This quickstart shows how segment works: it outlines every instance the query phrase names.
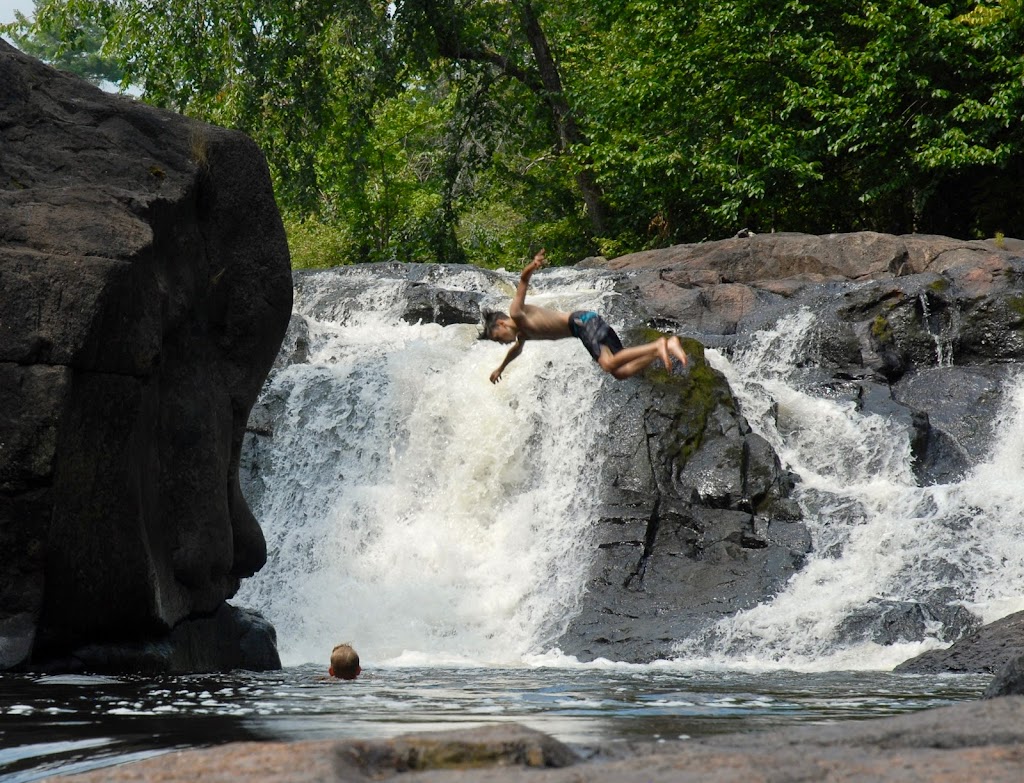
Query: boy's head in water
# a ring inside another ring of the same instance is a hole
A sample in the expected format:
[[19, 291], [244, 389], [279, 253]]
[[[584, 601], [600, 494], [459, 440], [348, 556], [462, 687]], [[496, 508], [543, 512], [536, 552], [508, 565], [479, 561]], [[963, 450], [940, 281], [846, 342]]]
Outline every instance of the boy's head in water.
[[359, 656], [350, 644], [344, 643], [335, 646], [331, 652], [329, 674], [333, 677], [345, 680], [354, 680], [361, 672]]

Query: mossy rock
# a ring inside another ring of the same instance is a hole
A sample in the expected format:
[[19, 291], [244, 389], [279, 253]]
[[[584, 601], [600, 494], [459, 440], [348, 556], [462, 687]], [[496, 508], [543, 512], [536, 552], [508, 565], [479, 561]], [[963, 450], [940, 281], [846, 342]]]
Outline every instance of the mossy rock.
[[721, 405], [732, 413], [736, 413], [736, 401], [724, 376], [706, 362], [704, 345], [692, 338], [680, 338], [688, 359], [687, 368], [670, 373], [660, 368], [649, 370], [647, 377], [665, 397], [675, 398], [676, 405], [667, 409], [671, 411], [671, 426], [666, 430], [663, 442], [663, 456], [666, 461], [674, 463], [677, 470], [682, 468], [704, 441], [709, 419]]
[[1007, 305], [1022, 319], [1024, 319], [1024, 295], [1018, 295], [1016, 296], [1012, 296], [1007, 299]]
[[894, 333], [891, 324], [883, 315], [879, 315], [872, 321], [870, 329], [872, 337], [881, 345], [892, 345], [894, 341]]

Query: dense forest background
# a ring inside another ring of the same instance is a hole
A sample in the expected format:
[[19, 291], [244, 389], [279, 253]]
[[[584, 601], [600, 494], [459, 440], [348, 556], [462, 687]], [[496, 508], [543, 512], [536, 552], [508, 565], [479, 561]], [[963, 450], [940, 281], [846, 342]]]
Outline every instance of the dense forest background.
[[513, 266], [542, 244], [556, 263], [733, 235], [738, 230], [828, 232], [863, 230], [940, 233], [962, 238], [1021, 234], [1024, 221], [1024, 1], [841, 0], [250, 0], [35, 0], [34, 19], [22, 17], [4, 32], [24, 51], [96, 80], [114, 80], [146, 101], [250, 134], [268, 157], [296, 266], [391, 260]]

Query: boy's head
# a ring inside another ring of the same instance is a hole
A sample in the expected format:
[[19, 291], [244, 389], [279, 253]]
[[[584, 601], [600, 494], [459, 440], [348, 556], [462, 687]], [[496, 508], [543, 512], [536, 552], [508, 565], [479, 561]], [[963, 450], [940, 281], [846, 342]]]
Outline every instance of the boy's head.
[[517, 332], [515, 323], [507, 314], [497, 311], [483, 311], [484, 323], [479, 339], [488, 340], [504, 343], [510, 343], [515, 341]]
[[359, 656], [350, 644], [344, 643], [335, 646], [331, 652], [329, 674], [333, 677], [345, 680], [354, 680], [361, 672]]

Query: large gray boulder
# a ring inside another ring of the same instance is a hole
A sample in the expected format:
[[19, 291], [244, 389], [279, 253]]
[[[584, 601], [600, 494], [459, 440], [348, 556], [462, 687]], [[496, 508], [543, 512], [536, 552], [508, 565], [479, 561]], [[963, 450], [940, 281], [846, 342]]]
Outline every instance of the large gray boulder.
[[[287, 328], [292, 296], [287, 246], [263, 155], [248, 138], [101, 91], [33, 60], [0, 41], [0, 668], [39, 666], [56, 659], [74, 667], [76, 648], [165, 641], [182, 625], [237, 613], [223, 611], [242, 578], [261, 568], [266, 556], [263, 536], [238, 487], [238, 458], [246, 420]], [[193, 669], [189, 655], [169, 654], [167, 668]], [[132, 668], [131, 660], [116, 657], [114, 668]]]
[[[648, 369], [642, 378], [602, 386], [602, 415], [611, 425], [596, 448], [607, 457], [598, 490], [602, 510], [596, 533], [596, 552], [579, 611], [557, 643], [563, 651], [588, 661], [598, 657], [639, 662], [672, 657], [674, 643], [698, 634], [719, 619], [770, 599], [802, 565], [811, 545], [810, 534], [801, 521], [801, 511], [789, 497], [794, 483], [768, 442], [753, 432], [739, 409], [725, 378], [706, 363], [700, 343], [684, 340], [690, 363], [686, 372]], [[634, 335], [630, 343], [651, 335]]]
[[781, 316], [806, 307], [816, 318], [815, 343], [805, 347], [803, 365], [829, 396], [846, 396], [861, 409], [905, 420], [914, 431], [915, 470], [922, 485], [959, 479], [986, 452], [992, 420], [1002, 401], [1000, 390], [1013, 366], [1024, 359], [1024, 240], [965, 240], [923, 235], [898, 236], [861, 232], [820, 236], [785, 233], [760, 235], [653, 250], [612, 259], [588, 259], [583, 266], [613, 270], [625, 276], [618, 289], [653, 323], [695, 336], [706, 344], [729, 350], [753, 330], [773, 325]]
[[[958, 481], [989, 452], [993, 421], [1003, 403], [1002, 389], [1024, 352], [1024, 241], [1012, 239], [966, 241], [934, 236], [895, 236], [865, 232], [833, 235], [769, 234], [653, 250], [613, 259], [588, 259], [580, 265], [621, 274], [617, 289], [636, 317], [726, 351], [744, 345], [749, 335], [804, 307], [816, 318], [811, 343], [802, 347], [800, 365], [806, 390], [854, 403], [856, 408], [902, 422], [911, 434], [915, 475], [920, 485]], [[711, 593], [723, 614], [751, 605], [774, 593], [811, 547], [797, 513], [788, 516], [778, 502], [769, 519], [733, 502], [742, 497], [738, 455], [747, 453], [735, 441], [727, 445], [705, 441], [677, 474], [696, 489], [680, 525], [654, 524], [667, 515], [651, 498], [637, 504], [633, 520], [605, 530], [581, 615], [569, 626], [568, 650], [618, 657], [617, 649], [670, 650], [670, 640], [701, 625], [692, 614], [703, 603], [701, 582], [692, 581], [710, 559], [697, 544], [702, 536], [723, 542], [714, 551], [734, 558], [720, 566], [730, 574], [727, 590]], [[974, 632], [980, 624], [955, 589], [945, 589], [909, 602], [877, 602], [846, 618], [839, 631], [842, 643], [866, 638], [881, 644], [923, 639], [937, 622], [942, 624], [942, 640], [950, 643]], [[644, 462], [643, 439], [616, 433]], [[734, 571], [739, 558], [764, 562], [760, 572]], [[774, 498], [786, 501], [785, 484], [775, 480]], [[666, 577], [653, 576], [650, 564], [659, 565]], [[728, 406], [722, 406], [716, 417], [727, 416]], [[639, 576], [648, 589], [636, 591]], [[1005, 662], [988, 661], [989, 670]], [[721, 516], [711, 524], [712, 509]]]

